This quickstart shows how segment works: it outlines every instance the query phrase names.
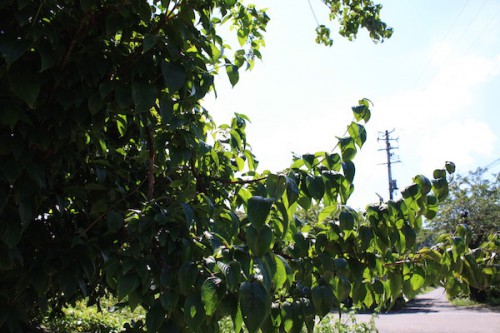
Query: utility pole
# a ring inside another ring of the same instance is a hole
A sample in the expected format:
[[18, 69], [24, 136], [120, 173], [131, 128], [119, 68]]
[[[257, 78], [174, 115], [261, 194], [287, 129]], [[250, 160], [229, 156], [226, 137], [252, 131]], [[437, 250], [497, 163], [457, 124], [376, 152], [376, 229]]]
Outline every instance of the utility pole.
[[392, 170], [391, 168], [392, 164], [401, 162], [398, 160], [393, 160], [394, 155], [391, 151], [399, 148], [391, 146], [391, 141], [397, 141], [398, 139], [391, 138], [390, 136], [395, 130], [390, 131], [390, 133], [387, 129], [384, 133], [380, 133], [381, 137], [379, 135], [378, 141], [385, 141], [385, 148], [379, 149], [379, 151], [386, 151], [387, 163], [381, 163], [387, 165], [388, 176], [389, 192], [389, 197], [392, 201], [394, 197], [393, 192], [398, 189], [396, 180], [392, 179]]

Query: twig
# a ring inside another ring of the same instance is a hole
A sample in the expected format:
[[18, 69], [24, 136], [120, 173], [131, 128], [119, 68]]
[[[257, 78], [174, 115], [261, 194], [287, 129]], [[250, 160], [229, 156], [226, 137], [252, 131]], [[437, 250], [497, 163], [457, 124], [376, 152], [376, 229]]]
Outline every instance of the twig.
[[218, 178], [214, 177], [210, 177], [210, 179], [216, 181], [220, 182], [224, 184], [248, 184], [257, 183], [267, 179], [269, 177], [267, 176], [261, 178], [246, 180], [234, 180]]

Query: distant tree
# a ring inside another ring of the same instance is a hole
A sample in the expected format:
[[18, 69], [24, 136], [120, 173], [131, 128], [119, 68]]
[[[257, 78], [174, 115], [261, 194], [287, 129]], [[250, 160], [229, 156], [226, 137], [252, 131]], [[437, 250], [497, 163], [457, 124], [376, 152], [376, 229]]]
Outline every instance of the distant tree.
[[473, 247], [477, 246], [484, 241], [489, 233], [495, 233], [500, 232], [500, 173], [489, 177], [486, 175], [487, 169], [479, 168], [477, 170], [469, 172], [466, 176], [457, 175], [454, 181], [450, 183], [449, 190], [449, 197], [443, 202], [441, 207], [435, 218], [430, 221], [430, 227], [435, 231], [442, 231], [450, 233], [454, 232], [458, 225], [463, 224], [468, 226], [472, 232], [471, 245]]

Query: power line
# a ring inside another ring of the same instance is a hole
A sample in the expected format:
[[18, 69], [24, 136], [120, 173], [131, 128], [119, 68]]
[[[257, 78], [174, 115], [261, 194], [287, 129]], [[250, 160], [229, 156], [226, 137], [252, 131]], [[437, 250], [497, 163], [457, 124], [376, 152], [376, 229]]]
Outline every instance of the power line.
[[[461, 9], [450, 27], [442, 39], [440, 43], [441, 44], [443, 44], [450, 34], [451, 32], [454, 28], [458, 21], [458, 20], [464, 11], [468, 4], [470, 0], [467, 0], [464, 5]], [[425, 66], [424, 67], [414, 84], [414, 88], [415, 88], [423, 77], [430, 65], [430, 60], [428, 59]], [[442, 59], [442, 57], [441, 57], [437, 63], [441, 63]]]
[[315, 20], [317, 25], [319, 26], [320, 25], [316, 15], [313, 8], [310, 0], [308, 0], [309, 6], [313, 16]]

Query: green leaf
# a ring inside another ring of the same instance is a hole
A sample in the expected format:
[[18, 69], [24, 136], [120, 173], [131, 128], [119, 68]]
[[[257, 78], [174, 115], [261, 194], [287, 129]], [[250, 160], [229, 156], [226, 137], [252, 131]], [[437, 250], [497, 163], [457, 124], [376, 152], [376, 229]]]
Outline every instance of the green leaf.
[[34, 214], [33, 207], [31, 202], [26, 200], [22, 200], [24, 201], [21, 201], [18, 207], [18, 210], [21, 222], [23, 229], [26, 229], [30, 223], [31, 223], [34, 218]]
[[342, 159], [345, 161], [352, 161], [356, 155], [357, 151], [354, 140], [352, 138], [348, 137], [346, 138], [339, 138], [339, 144], [341, 151]]
[[137, 113], [142, 113], [148, 111], [152, 108], [155, 101], [157, 97], [157, 89], [153, 84], [141, 81], [134, 81], [132, 84], [132, 96], [135, 106]]
[[340, 228], [343, 230], [353, 230], [354, 226], [355, 219], [354, 214], [348, 211], [342, 211], [340, 214], [339, 218], [340, 224]]
[[178, 275], [179, 291], [182, 295], [187, 295], [193, 287], [195, 281], [197, 276], [198, 270], [196, 264], [190, 262], [186, 262], [180, 267]]
[[266, 186], [269, 197], [273, 198], [277, 200], [281, 199], [282, 196], [285, 191], [287, 183], [287, 180], [285, 176], [272, 174], [267, 177], [266, 184]]
[[257, 281], [248, 281], [241, 284], [240, 290], [239, 301], [244, 322], [250, 333], [254, 333], [257, 332], [268, 316], [271, 308], [271, 302], [270, 297], [267, 291], [261, 283]]
[[146, 52], [153, 48], [155, 46], [159, 39], [158, 36], [149, 34], [145, 34], [143, 42], [143, 51]]
[[110, 232], [115, 232], [119, 230], [123, 224], [124, 220], [120, 213], [115, 210], [110, 210], [107, 215], [106, 221], [108, 228]]
[[271, 247], [273, 239], [273, 231], [269, 226], [265, 225], [260, 228], [261, 229], [256, 229], [253, 225], [249, 225], [246, 230], [247, 243], [251, 251], [255, 256], [260, 257], [267, 253]]
[[7, 35], [2, 35], [0, 38], [0, 52], [3, 56], [8, 67], [9, 66], [22, 56], [28, 50], [30, 43], [28, 40], [19, 39], [11, 37]]
[[218, 261], [218, 265], [224, 275], [226, 282], [227, 289], [231, 292], [235, 292], [240, 285], [241, 264], [237, 261], [232, 261], [227, 264]]
[[445, 168], [446, 170], [449, 174], [453, 174], [455, 172], [456, 168], [454, 163], [449, 161], [448, 160], [445, 164]]
[[269, 278], [270, 285], [268, 289], [272, 289], [277, 290], [281, 288], [287, 280], [287, 276], [286, 269], [282, 261], [277, 256], [272, 253], [267, 253], [260, 259], [258, 259], [262, 271], [265, 273], [264, 276]]
[[310, 170], [314, 167], [316, 159], [316, 156], [313, 154], [305, 154], [301, 156], [307, 168]]
[[323, 178], [320, 176], [312, 176], [308, 175], [306, 179], [306, 184], [307, 190], [311, 196], [313, 198], [318, 200], [322, 199], [325, 190], [324, 185]]
[[12, 69], [9, 74], [9, 85], [12, 92], [23, 101], [30, 107], [34, 107], [34, 105], [38, 97], [40, 90], [40, 86], [36, 78], [33, 74], [29, 72], [25, 69], [20, 69], [14, 70]]
[[208, 277], [203, 283], [201, 289], [201, 298], [204, 305], [204, 308], [207, 316], [212, 316], [215, 312], [220, 301], [224, 295], [225, 289], [221, 279], [216, 277]]
[[226, 72], [230, 81], [230, 82], [233, 87], [237, 84], [239, 80], [239, 76], [238, 67], [229, 63], [227, 64], [226, 65]]
[[425, 277], [423, 270], [419, 271], [418, 271], [413, 274], [412, 275], [410, 279], [410, 283], [413, 290], [413, 291], [417, 291], [424, 285], [425, 281]]
[[155, 304], [147, 311], [146, 316], [146, 323], [147, 331], [150, 332], [158, 332], [158, 331], [165, 320], [165, 310], [164, 310], [159, 302], [155, 302]]
[[397, 297], [401, 294], [402, 288], [402, 277], [400, 272], [398, 271], [393, 271], [388, 274], [388, 280], [390, 285], [390, 289], [392, 297], [392, 302], [394, 303]]
[[125, 275], [123, 275], [118, 279], [117, 284], [117, 296], [119, 301], [127, 296], [132, 292], [139, 286], [140, 282], [139, 277], [135, 274], [129, 273]]
[[286, 177], [286, 193], [288, 204], [289, 206], [293, 204], [298, 198], [300, 193], [300, 191], [297, 184], [295, 180], [290, 177]]
[[165, 289], [161, 294], [160, 297], [160, 301], [162, 306], [165, 310], [167, 313], [167, 315], [169, 315], [177, 308], [179, 299], [179, 294], [176, 292], [169, 289]]
[[359, 101], [359, 105], [357, 106], [352, 107], [352, 110], [356, 121], [360, 121], [362, 118], [365, 122], [365, 123], [369, 121], [371, 116], [371, 113], [369, 109], [369, 100], [367, 99], [363, 99]]
[[363, 225], [359, 227], [358, 232], [358, 239], [360, 242], [360, 249], [361, 251], [365, 251], [370, 246], [371, 242], [374, 238], [374, 235], [372, 230], [368, 227]]
[[408, 250], [412, 248], [416, 241], [416, 234], [415, 230], [411, 227], [409, 225], [405, 224], [402, 229], [402, 232], [405, 238], [406, 242], [406, 249], [408, 249]]
[[437, 199], [434, 195], [428, 195], [427, 198], [427, 211], [425, 212], [425, 216], [427, 219], [431, 219], [435, 217], [438, 211], [439, 207], [439, 203]]
[[187, 77], [184, 68], [180, 65], [168, 62], [162, 62], [161, 68], [164, 81], [168, 88], [170, 95], [176, 92], [183, 86], [185, 82]]
[[338, 302], [343, 302], [349, 295], [351, 291], [351, 286], [350, 282], [345, 276], [341, 275], [340, 275], [334, 278], [334, 286], [333, 290], [334, 294], [337, 299]]
[[318, 216], [318, 222], [320, 223], [322, 222], [329, 217], [335, 214], [338, 208], [338, 206], [336, 205], [330, 205], [332, 206], [328, 206], [322, 209]]
[[361, 125], [357, 123], [353, 122], [348, 126], [348, 132], [351, 137], [359, 148], [361, 148], [365, 142], [367, 138], [367, 136], [366, 129]]
[[194, 332], [198, 332], [204, 323], [206, 316], [204, 305], [199, 294], [190, 294], [186, 299], [184, 305], [184, 316], [190, 330]]
[[238, 39], [240, 46], [244, 46], [247, 41], [249, 33], [249, 31], [248, 27], [246, 27], [238, 29], [237, 34]]
[[274, 199], [270, 198], [266, 198], [259, 196], [253, 196], [248, 200], [247, 209], [247, 216], [250, 221], [257, 229], [261, 227], [265, 224], [267, 218], [270, 212]]
[[16, 223], [12, 222], [10, 222], [7, 226], [6, 230], [4, 232], [1, 236], [2, 241], [6, 244], [9, 249], [13, 248], [14, 247], [18, 244], [21, 239], [23, 233], [20, 225]]
[[437, 169], [433, 171], [433, 178], [436, 179], [446, 178], [446, 170], [442, 169]]
[[445, 178], [440, 178], [432, 180], [432, 189], [435, 196], [439, 202], [443, 201], [447, 197], [449, 192], [448, 183]]
[[317, 286], [311, 289], [311, 294], [312, 302], [314, 306], [317, 315], [321, 318], [330, 312], [335, 304], [335, 301], [332, 289], [327, 286]]
[[422, 175], [418, 175], [413, 178], [413, 182], [414, 182], [420, 186], [420, 190], [422, 195], [426, 195], [430, 192], [432, 188], [432, 184], [430, 180], [426, 177]]

